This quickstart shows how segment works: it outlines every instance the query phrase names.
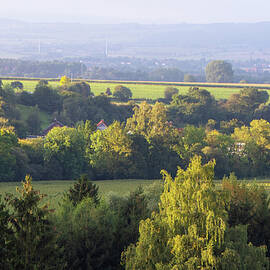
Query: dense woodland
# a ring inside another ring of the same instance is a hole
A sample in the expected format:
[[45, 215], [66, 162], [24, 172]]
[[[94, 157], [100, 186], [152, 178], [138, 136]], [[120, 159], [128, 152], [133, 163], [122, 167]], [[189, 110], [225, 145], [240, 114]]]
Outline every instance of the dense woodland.
[[165, 184], [154, 184], [145, 189], [139, 188], [124, 198], [112, 194], [105, 200], [101, 198], [96, 185], [88, 181], [87, 176], [81, 176], [63, 197], [57, 210], [53, 211], [48, 206], [42, 204], [43, 194], [33, 188], [31, 178], [27, 176], [21, 187], [17, 189], [17, 194], [6, 194], [0, 201], [0, 269], [8, 269], [96, 269], [100, 270], [125, 269], [150, 269], [221, 269], [258, 270], [269, 269], [270, 225], [270, 212], [268, 206], [267, 194], [264, 189], [255, 184], [251, 185], [240, 184], [234, 175], [223, 179], [221, 190], [217, 190], [213, 182], [215, 161], [211, 161], [202, 166], [200, 156], [195, 156], [186, 170], [178, 168], [177, 176], [173, 179], [167, 171], [162, 171]]
[[[164, 88], [164, 99], [136, 104], [132, 98], [132, 92], [126, 87], [120, 85], [113, 89], [104, 89], [104, 95], [94, 96], [89, 85], [85, 82], [71, 83], [68, 77], [62, 77], [59, 88], [53, 88], [45, 79], [38, 82], [34, 93], [27, 93], [19, 82], [1, 85], [0, 92], [0, 181], [25, 180], [16, 195], [7, 194], [0, 199], [0, 269], [7, 269], [151, 269], [245, 269], [256, 270], [269, 269], [270, 227], [270, 214], [268, 196], [262, 186], [241, 184], [236, 178], [269, 176], [270, 134], [268, 92], [252, 88], [241, 89], [227, 100], [216, 100], [206, 89], [192, 88], [185, 94], [174, 88]], [[124, 198], [111, 194], [106, 200], [100, 196], [97, 186], [88, 180], [132, 178], [159, 179], [163, 176], [163, 184], [154, 184], [145, 189], [139, 188]], [[78, 179], [72, 188], [63, 195], [58, 208], [54, 211], [42, 203], [43, 195], [32, 187], [32, 179]], [[54, 128], [45, 136], [32, 136], [42, 134], [40, 113], [46, 113], [52, 119], [57, 118], [66, 126]], [[109, 125], [104, 131], [97, 130], [96, 123], [102, 119]], [[223, 179], [221, 190], [216, 190], [213, 179]], [[22, 119], [22, 112], [31, 108], [28, 118]]]
[[[55, 89], [42, 79], [37, 85], [34, 94], [18, 89], [21, 85], [17, 82], [1, 86], [1, 149], [1, 162], [0, 177], [1, 181], [11, 181], [23, 179], [26, 174], [30, 174], [34, 179], [73, 179], [85, 173], [92, 179], [139, 178], [151, 179], [160, 178], [160, 170], [165, 169], [174, 176], [178, 166], [186, 168], [194, 154], [202, 156], [204, 162], [216, 159], [215, 174], [217, 179], [234, 172], [239, 178], [254, 177], [266, 177], [270, 175], [269, 158], [270, 109], [268, 92], [252, 88], [240, 89], [238, 94], [234, 94], [227, 100], [216, 100], [207, 90], [193, 87], [185, 94], [179, 93], [179, 89], [168, 87], [164, 90], [164, 98], [151, 104], [144, 102], [137, 104], [131, 100], [132, 93], [127, 87], [119, 86], [112, 90], [107, 89], [105, 94], [94, 96], [89, 85], [85, 82], [71, 83], [67, 77], [63, 77], [60, 88]], [[52, 129], [45, 137], [25, 138], [30, 135], [41, 135], [41, 113], [46, 113], [52, 120], [55, 118], [63, 123], [65, 127]], [[104, 131], [96, 131], [96, 124], [103, 118], [109, 127]], [[26, 119], [21, 118], [25, 108], [31, 109]]]

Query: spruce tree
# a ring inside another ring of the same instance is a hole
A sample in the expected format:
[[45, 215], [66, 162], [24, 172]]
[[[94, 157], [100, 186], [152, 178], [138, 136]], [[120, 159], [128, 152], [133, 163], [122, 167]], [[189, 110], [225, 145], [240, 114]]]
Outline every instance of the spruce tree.
[[11, 210], [9, 220], [13, 234], [14, 253], [10, 262], [10, 269], [30, 270], [35, 269], [61, 269], [60, 261], [58, 259], [58, 254], [56, 244], [56, 237], [51, 223], [48, 218], [48, 216], [50, 211], [47, 205], [41, 206], [40, 204], [44, 195], [38, 191], [34, 190], [31, 182], [32, 180], [30, 176], [26, 176], [21, 189], [17, 188], [18, 196], [16, 197], [12, 194], [8, 194], [6, 197], [7, 203]]

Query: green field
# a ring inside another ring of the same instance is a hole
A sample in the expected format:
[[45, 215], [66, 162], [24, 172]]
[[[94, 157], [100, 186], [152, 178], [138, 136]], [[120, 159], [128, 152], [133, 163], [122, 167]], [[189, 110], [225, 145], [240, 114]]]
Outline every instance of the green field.
[[[34, 92], [36, 85], [37, 84], [39, 80], [38, 79], [36, 80], [26, 80], [20, 79], [19, 81], [23, 83], [24, 87], [24, 90], [28, 92]], [[49, 81], [49, 85], [53, 86], [54, 87], [59, 86], [59, 82], [55, 81]], [[15, 80], [2, 80], [3, 84], [8, 83], [10, 83]]]
[[[145, 187], [152, 184], [156, 182], [160, 182], [162, 180], [106, 180], [102, 181], [97, 181], [93, 182], [99, 187], [100, 194], [106, 199], [107, 195], [111, 193], [119, 195], [124, 196], [135, 190], [139, 186]], [[36, 190], [40, 190], [42, 194], [47, 194], [47, 197], [45, 197], [44, 202], [48, 202], [51, 208], [57, 208], [58, 204], [62, 197], [64, 192], [68, 191], [68, 190], [74, 183], [74, 181], [63, 181], [33, 181], [33, 186]], [[16, 193], [16, 187], [21, 187], [21, 182], [0, 182], [0, 195], [4, 195], [6, 193]], [[269, 194], [270, 192], [270, 180], [248, 180], [243, 182], [248, 183], [252, 183], [255, 181], [258, 185], [262, 185], [266, 189]], [[221, 188], [221, 180], [215, 181], [217, 189]]]
[[[153, 183], [161, 180], [106, 180], [102, 181], [97, 181], [93, 182], [99, 187], [100, 194], [105, 198], [109, 193], [113, 193], [122, 196], [129, 194], [130, 191], [134, 191], [138, 186], [144, 187]], [[34, 189], [39, 190], [44, 194], [48, 194], [47, 195], [44, 200], [45, 202], [49, 202], [51, 208], [55, 208], [58, 204], [62, 197], [64, 192], [68, 191], [68, 190], [74, 183], [74, 181], [33, 181], [33, 185]], [[4, 195], [6, 193], [11, 193], [16, 194], [16, 187], [21, 187], [21, 182], [0, 182], [0, 195]]]
[[[214, 95], [216, 99], [227, 99], [231, 94], [239, 92], [240, 88], [249, 87], [256, 87], [267, 90], [270, 96], [270, 85], [256, 84], [228, 84], [220, 83], [222, 84], [214, 83], [192, 83], [160, 82], [142, 82], [108, 81], [91, 81], [87, 80], [91, 87], [92, 92], [96, 95], [98, 95], [105, 92], [108, 87], [113, 91], [116, 85], [122, 84], [130, 88], [133, 94], [133, 98], [138, 99], [156, 99], [164, 97], [164, 89], [168, 86], [175, 87], [179, 89], [180, 94], [186, 93], [191, 86], [203, 88], [208, 90]], [[19, 80], [23, 83], [25, 91], [33, 92], [38, 81], [38, 79], [23, 79], [18, 78], [14, 79], [2, 79], [3, 83], [9, 83], [15, 80]], [[59, 86], [59, 81], [55, 81], [55, 79], [48, 79], [50, 85], [54, 87]]]
[[[18, 104], [17, 103], [16, 107], [19, 111], [20, 112], [21, 120], [25, 121], [28, 117], [31, 111], [31, 107], [30, 106], [26, 106]], [[41, 124], [41, 129], [43, 129], [47, 128], [51, 121], [51, 120], [48, 114], [47, 113], [40, 110], [39, 113]]]
[[[129, 87], [131, 90], [133, 94], [132, 98], [139, 99], [145, 98], [148, 99], [153, 99], [164, 98], [164, 91], [167, 86], [161, 85], [154, 85], [126, 84], [122, 84], [125, 86]], [[214, 95], [216, 99], [227, 99], [232, 94], [239, 92], [240, 88], [234, 88], [214, 87], [205, 87], [205, 90], [206, 89]], [[105, 92], [107, 88], [110, 88], [112, 92], [114, 88], [114, 87], [119, 84], [107, 83], [90, 83], [92, 91], [93, 91], [96, 96], [102, 92]], [[187, 92], [190, 87], [191, 86], [181, 86], [173, 85], [173, 87], [175, 87], [179, 89], [179, 94], [183, 94], [187, 93]], [[268, 90], [269, 96], [270, 94], [270, 90]]]

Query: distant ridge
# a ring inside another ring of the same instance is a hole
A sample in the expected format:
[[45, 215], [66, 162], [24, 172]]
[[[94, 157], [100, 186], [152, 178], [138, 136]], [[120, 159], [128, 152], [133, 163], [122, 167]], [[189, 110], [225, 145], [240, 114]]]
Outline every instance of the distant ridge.
[[37, 58], [37, 43], [40, 39], [43, 55], [38, 56], [53, 59], [65, 57], [100, 55], [104, 54], [105, 46], [105, 41], [108, 40], [109, 49], [112, 56], [148, 57], [205, 58], [209, 59], [216, 58], [225, 59], [232, 58], [242, 55], [246, 59], [251, 57], [260, 58], [269, 57], [270, 53], [270, 22], [246, 23], [227, 23], [193, 24], [184, 23], [178, 24], [142, 24], [132, 23], [110, 24], [63, 23], [33, 23], [10, 19], [0, 18], [1, 57], [6, 54], [10, 56], [12, 53], [16, 56]]

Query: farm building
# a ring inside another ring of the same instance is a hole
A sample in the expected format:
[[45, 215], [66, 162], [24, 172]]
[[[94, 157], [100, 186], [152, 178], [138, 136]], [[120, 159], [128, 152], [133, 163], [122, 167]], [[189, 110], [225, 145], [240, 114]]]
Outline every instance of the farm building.
[[97, 130], [102, 130], [100, 131], [107, 129], [108, 126], [106, 124], [103, 119], [97, 124]]
[[46, 136], [50, 130], [51, 130], [55, 127], [63, 127], [64, 125], [55, 118], [53, 122], [44, 130], [43, 129], [42, 136]]

